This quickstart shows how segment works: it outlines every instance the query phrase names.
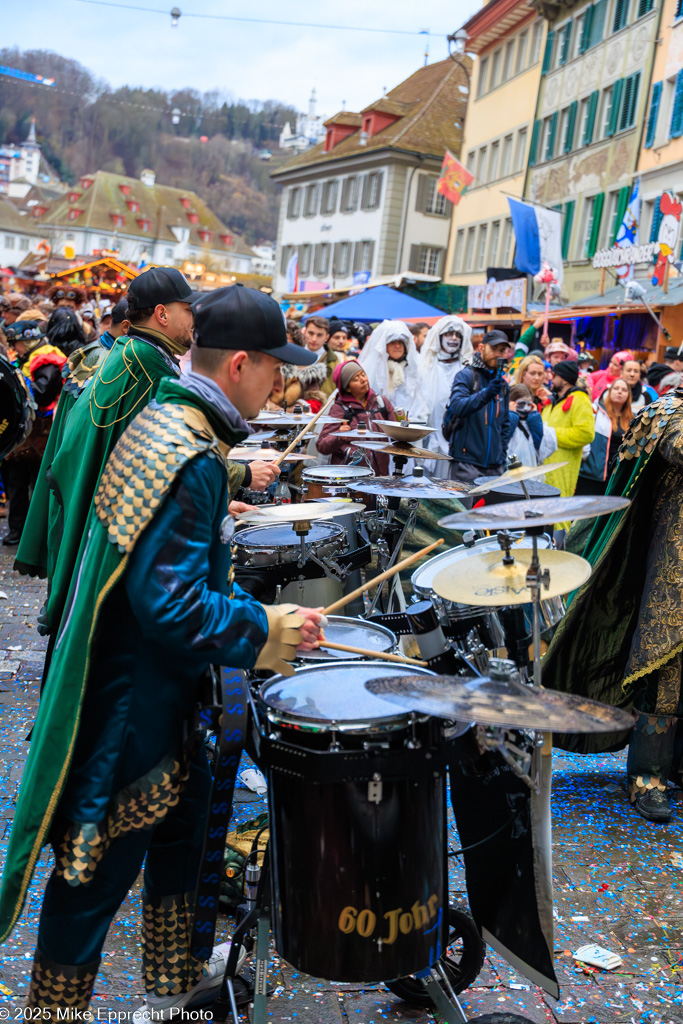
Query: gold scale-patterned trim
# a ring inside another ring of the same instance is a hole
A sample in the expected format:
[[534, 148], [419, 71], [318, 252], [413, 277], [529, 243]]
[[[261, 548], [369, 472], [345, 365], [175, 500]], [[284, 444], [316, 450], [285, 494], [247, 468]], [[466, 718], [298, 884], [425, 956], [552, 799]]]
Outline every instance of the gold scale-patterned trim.
[[60, 1009], [59, 1019], [63, 1021], [84, 1021], [83, 1013], [88, 1010], [100, 961], [80, 966], [57, 964], [36, 950], [27, 997], [27, 1008]]
[[207, 452], [225, 460], [227, 448], [218, 441], [206, 418], [197, 409], [171, 404], [159, 405], [155, 404], [142, 411], [129, 426], [114, 448], [106, 464], [95, 499], [95, 507], [99, 519], [106, 526], [109, 540], [122, 554], [132, 551], [139, 535], [150, 522], [183, 465], [200, 453]]
[[176, 995], [190, 990], [201, 980], [204, 964], [190, 955], [190, 942], [193, 917], [193, 893], [162, 897], [155, 906], [144, 900], [143, 907], [142, 939], [143, 953], [143, 974], [146, 991], [157, 996]]
[[619, 461], [636, 459], [644, 452], [648, 454], [652, 452], [666, 424], [676, 410], [683, 405], [683, 398], [676, 392], [669, 392], [656, 401], [645, 407], [635, 419], [628, 431], [620, 447], [618, 455]]

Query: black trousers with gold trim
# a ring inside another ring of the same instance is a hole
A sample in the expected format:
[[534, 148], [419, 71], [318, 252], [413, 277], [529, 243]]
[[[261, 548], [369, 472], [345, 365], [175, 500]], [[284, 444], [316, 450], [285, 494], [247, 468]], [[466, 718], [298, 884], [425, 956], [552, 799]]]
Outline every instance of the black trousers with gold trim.
[[[56, 869], [49, 877], [41, 909], [36, 957], [29, 995], [29, 1005], [44, 1006], [75, 1005], [71, 997], [83, 984], [84, 968], [90, 988], [85, 1005], [89, 999], [108, 928], [145, 862], [142, 930], [143, 944], [143, 973], [147, 992], [159, 995], [177, 994], [193, 987], [201, 974], [202, 965], [189, 956], [194, 891], [200, 863], [212, 779], [203, 747], [194, 757], [177, 804], [169, 809], [163, 820], [151, 829], [132, 830], [112, 840], [88, 883], [70, 884]], [[51, 979], [61, 976], [57, 989]]]
[[680, 754], [678, 747], [683, 715], [683, 690], [681, 682], [682, 655], [679, 653], [639, 683], [633, 704], [638, 715], [629, 745], [627, 768], [629, 797], [633, 803], [639, 795], [651, 789], [666, 790], [668, 781], [676, 776], [680, 770]]

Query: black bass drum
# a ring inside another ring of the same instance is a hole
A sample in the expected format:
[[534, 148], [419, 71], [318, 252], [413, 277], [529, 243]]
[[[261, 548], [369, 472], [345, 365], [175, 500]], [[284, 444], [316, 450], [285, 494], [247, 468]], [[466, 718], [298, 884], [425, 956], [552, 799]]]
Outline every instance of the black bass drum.
[[19, 369], [15, 367], [6, 359], [0, 355], [0, 460], [6, 458], [11, 452], [25, 441], [31, 431], [35, 417], [36, 404], [33, 399], [26, 379]]

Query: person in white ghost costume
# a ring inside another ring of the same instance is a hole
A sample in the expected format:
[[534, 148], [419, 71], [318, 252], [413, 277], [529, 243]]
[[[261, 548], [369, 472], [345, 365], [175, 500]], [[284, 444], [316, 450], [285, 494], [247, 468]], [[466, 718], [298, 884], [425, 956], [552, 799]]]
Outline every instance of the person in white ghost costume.
[[395, 320], [384, 320], [372, 333], [360, 354], [359, 361], [365, 370], [372, 388], [377, 394], [386, 395], [395, 409], [403, 409], [409, 420], [427, 422], [428, 406], [425, 399], [423, 377], [421, 367], [421, 357], [416, 348], [412, 333], [404, 322]]
[[[449, 447], [442, 433], [442, 422], [450, 397], [453, 381], [456, 375], [472, 357], [474, 351], [471, 340], [472, 328], [456, 316], [445, 316], [437, 321], [430, 329], [421, 350], [424, 393], [429, 411], [427, 424], [437, 429], [425, 439], [424, 444], [428, 449], [449, 455]], [[426, 463], [426, 473], [441, 478], [448, 478], [448, 460], [434, 460]]]

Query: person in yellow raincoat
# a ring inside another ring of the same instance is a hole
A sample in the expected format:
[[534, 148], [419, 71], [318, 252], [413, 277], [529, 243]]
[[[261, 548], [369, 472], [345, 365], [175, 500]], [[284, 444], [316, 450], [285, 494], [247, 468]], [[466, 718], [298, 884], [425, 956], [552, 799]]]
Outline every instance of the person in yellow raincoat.
[[[556, 364], [553, 368], [551, 403], [542, 409], [542, 418], [545, 424], [556, 432], [558, 449], [544, 461], [546, 466], [556, 462], [567, 462], [565, 466], [546, 474], [545, 483], [560, 489], [562, 498], [574, 495], [581, 465], [583, 448], [595, 439], [595, 419], [590, 399], [584, 391], [577, 387], [579, 369], [577, 361], [564, 360]], [[559, 542], [558, 532], [568, 529], [568, 523], [559, 523], [556, 527], [556, 538]]]

